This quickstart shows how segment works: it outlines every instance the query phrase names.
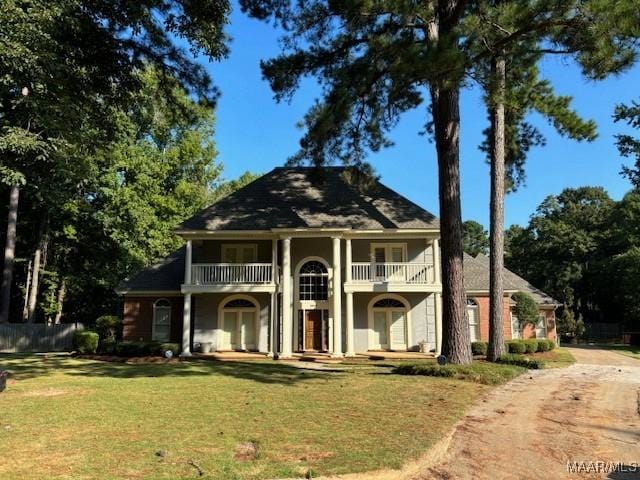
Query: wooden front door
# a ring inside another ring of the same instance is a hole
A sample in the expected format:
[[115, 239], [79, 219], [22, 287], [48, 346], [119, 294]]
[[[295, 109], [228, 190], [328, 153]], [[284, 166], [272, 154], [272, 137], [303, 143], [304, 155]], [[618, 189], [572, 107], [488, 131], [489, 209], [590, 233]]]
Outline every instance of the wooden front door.
[[323, 350], [322, 339], [322, 310], [307, 310], [305, 313], [305, 350]]

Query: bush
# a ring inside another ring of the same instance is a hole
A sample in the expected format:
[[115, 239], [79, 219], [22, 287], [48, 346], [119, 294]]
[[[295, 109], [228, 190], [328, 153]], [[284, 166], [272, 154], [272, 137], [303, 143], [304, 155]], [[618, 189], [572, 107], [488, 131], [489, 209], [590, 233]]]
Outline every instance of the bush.
[[115, 345], [114, 353], [119, 356], [128, 357], [153, 356], [164, 356], [165, 352], [169, 350], [175, 355], [180, 354], [180, 346], [175, 343], [162, 343], [154, 341], [150, 342], [132, 341], [122, 341]]
[[442, 366], [430, 363], [410, 364], [404, 364], [394, 368], [391, 373], [405, 375], [415, 375], [439, 377], [453, 378], [478, 383], [492, 385], [502, 384], [524, 372], [524, 369], [516, 365], [502, 365], [486, 362], [479, 361], [474, 362], [470, 365], [457, 365], [449, 364]]
[[507, 343], [509, 353], [518, 354], [524, 354], [526, 351], [526, 347], [524, 342], [520, 340], [514, 340]]
[[115, 354], [119, 356], [132, 357], [149, 355], [149, 343], [145, 342], [133, 341], [123, 341], [116, 344], [115, 349]]
[[175, 343], [169, 343], [151, 342], [148, 347], [150, 355], [157, 356], [164, 356], [166, 351], [171, 351], [175, 357], [177, 355], [180, 353], [180, 346]]
[[552, 344], [554, 343], [549, 340], [545, 339], [538, 339], [538, 351], [541, 352], [546, 352], [552, 349]]
[[535, 324], [538, 317], [538, 308], [532, 296], [524, 292], [517, 292], [512, 295], [512, 299], [515, 303], [512, 310], [514, 315], [516, 316], [522, 325], [529, 324]]
[[95, 320], [95, 328], [99, 335], [101, 343], [101, 349], [103, 343], [115, 343], [119, 337], [122, 321], [118, 316], [112, 315], [104, 315]]
[[471, 347], [473, 355], [485, 355], [487, 354], [488, 346], [488, 342], [477, 341], [471, 343]]
[[536, 339], [528, 339], [523, 342], [525, 346], [525, 353], [531, 354], [537, 352], [539, 348], [539, 341]]
[[529, 369], [542, 369], [545, 365], [544, 361], [536, 359], [530, 359], [520, 354], [505, 354], [499, 358], [499, 363], [518, 366], [523, 367]]
[[76, 330], [73, 335], [73, 346], [76, 351], [82, 354], [95, 354], [98, 346], [99, 337], [98, 333], [90, 331], [80, 330]]

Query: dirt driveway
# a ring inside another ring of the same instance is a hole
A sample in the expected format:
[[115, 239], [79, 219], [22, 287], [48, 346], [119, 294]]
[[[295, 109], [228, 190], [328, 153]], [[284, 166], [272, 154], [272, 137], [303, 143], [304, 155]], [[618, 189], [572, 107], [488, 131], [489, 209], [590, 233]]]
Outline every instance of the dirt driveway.
[[[540, 479], [589, 478], [640, 479], [640, 361], [607, 350], [574, 348], [570, 351], [579, 362], [568, 368], [537, 371], [525, 375], [494, 391], [481, 403], [475, 406], [457, 427], [443, 460], [434, 467], [426, 468], [412, 479]], [[625, 462], [627, 473], [569, 473], [566, 462]], [[638, 465], [636, 472], [628, 466]]]

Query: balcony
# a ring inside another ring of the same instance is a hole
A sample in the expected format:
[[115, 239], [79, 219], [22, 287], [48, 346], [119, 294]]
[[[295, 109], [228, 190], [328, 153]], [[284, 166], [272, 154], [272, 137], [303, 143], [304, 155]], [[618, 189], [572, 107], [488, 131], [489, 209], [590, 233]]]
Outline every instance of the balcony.
[[393, 262], [387, 263], [352, 262], [351, 280], [345, 287], [345, 291], [429, 291], [438, 289], [439, 285], [435, 278], [435, 270], [433, 264], [421, 263]]
[[190, 290], [199, 291], [271, 291], [275, 289], [275, 282], [273, 272], [273, 267], [271, 263], [246, 263], [242, 264], [222, 263], [192, 263]]

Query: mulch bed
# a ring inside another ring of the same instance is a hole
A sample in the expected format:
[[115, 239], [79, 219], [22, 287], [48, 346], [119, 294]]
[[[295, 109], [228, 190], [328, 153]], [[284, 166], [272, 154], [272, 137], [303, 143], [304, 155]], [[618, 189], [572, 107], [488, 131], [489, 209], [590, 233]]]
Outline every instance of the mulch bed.
[[155, 356], [131, 357], [126, 357], [111, 355], [98, 355], [82, 354], [80, 355], [75, 355], [74, 358], [94, 360], [117, 363], [138, 364], [158, 364], [177, 363], [181, 361], [181, 358], [176, 358], [176, 357], [169, 359], [163, 357]]

